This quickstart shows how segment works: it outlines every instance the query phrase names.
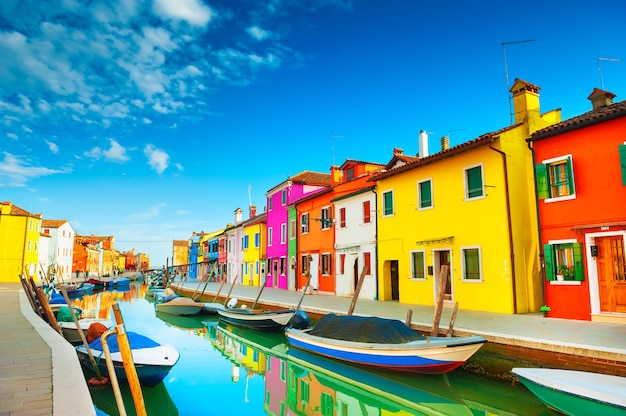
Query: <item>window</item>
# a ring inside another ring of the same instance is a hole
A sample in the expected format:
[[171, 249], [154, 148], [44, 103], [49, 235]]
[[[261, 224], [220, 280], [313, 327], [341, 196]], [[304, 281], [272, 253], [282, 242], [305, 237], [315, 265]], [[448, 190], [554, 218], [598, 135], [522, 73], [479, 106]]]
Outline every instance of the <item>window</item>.
[[622, 185], [626, 186], [626, 143], [618, 145], [619, 158], [620, 162], [622, 181]]
[[346, 226], [346, 209], [344, 208], [340, 208], [339, 214], [340, 218], [340, 228], [345, 228]]
[[280, 260], [280, 275], [285, 275], [286, 269], [286, 259], [285, 257], [281, 257]]
[[322, 275], [330, 275], [331, 273], [331, 255], [330, 253], [326, 253], [321, 255], [321, 266], [322, 270], [321, 271]]
[[425, 255], [425, 251], [415, 251], [411, 253], [411, 279], [426, 279], [426, 272]]
[[546, 276], [546, 280], [550, 281], [559, 280], [584, 281], [584, 269], [583, 260], [582, 243], [574, 242], [562, 242], [564, 243], [548, 244], [544, 245], [545, 268]]
[[339, 264], [340, 274], [345, 274], [345, 259], [346, 255], [347, 254], [343, 253], [339, 255]]
[[270, 227], [268, 229], [268, 239], [267, 246], [272, 246], [273, 234], [273, 229], [274, 228]]
[[432, 184], [431, 180], [426, 180], [418, 183], [418, 205], [419, 209], [431, 208], [433, 206], [432, 195]]
[[383, 216], [386, 216], [393, 215], [394, 211], [393, 202], [393, 191], [388, 191], [383, 193]]
[[308, 404], [309, 400], [309, 385], [304, 379], [300, 379], [300, 400], [305, 403]]
[[354, 167], [349, 167], [351, 168], [346, 169], [346, 182], [354, 179]]
[[309, 229], [309, 214], [307, 213], [301, 215], [301, 233], [304, 234], [308, 233]]
[[296, 220], [294, 219], [295, 220], [290, 220], [290, 224], [289, 228], [290, 238], [292, 240], [296, 238]]
[[549, 160], [535, 166], [535, 170], [536, 174], [538, 195], [539, 199], [547, 199], [572, 196], [575, 194], [575, 190], [573, 176], [572, 161], [570, 156], [563, 158]]
[[255, 234], [255, 248], [258, 248], [260, 245], [260, 234], [261, 233], [257, 232]]
[[482, 197], [484, 196], [482, 170], [482, 166], [480, 165], [469, 168], [465, 170], [465, 181], [466, 199], [472, 199]]
[[29, 239], [27, 242], [27, 251], [30, 252], [31, 250], [31, 242]]
[[245, 235], [243, 239], [243, 248], [246, 249], [248, 248], [249, 240], [249, 236], [247, 235]]
[[268, 211], [272, 211], [272, 207], [273, 203], [272, 204], [273, 199], [272, 201], [272, 197], [271, 195], [268, 199]]
[[325, 230], [330, 229], [331, 227], [332, 222], [330, 214], [330, 207], [326, 207], [321, 209], [320, 214], [320, 229]]
[[255, 263], [255, 270], [254, 272], [257, 276], [259, 272], [259, 263], [258, 259]]
[[364, 263], [364, 267], [366, 271], [366, 275], [370, 275], [372, 274], [371, 267], [371, 253], [367, 252], [365, 252], [363, 253]]
[[287, 231], [287, 225], [288, 224], [285, 223], [281, 224], [281, 233], [280, 240], [281, 244], [285, 244], [286, 243]]
[[477, 281], [482, 280], [481, 271], [480, 253], [480, 249], [475, 247], [470, 248], [462, 248], [461, 250], [462, 254], [463, 268], [462, 276], [463, 280], [473, 280]]
[[281, 203], [283, 206], [286, 205], [287, 197], [287, 192], [285, 188], [281, 193]]
[[325, 392], [322, 392], [320, 400], [321, 410], [321, 415], [324, 416], [333, 416], [334, 414], [334, 401], [333, 396]]
[[301, 258], [302, 270], [302, 274], [306, 274], [309, 270], [309, 260], [308, 255], [302, 255]]
[[371, 221], [371, 213], [370, 202], [369, 200], [363, 202], [363, 223], [370, 223]]

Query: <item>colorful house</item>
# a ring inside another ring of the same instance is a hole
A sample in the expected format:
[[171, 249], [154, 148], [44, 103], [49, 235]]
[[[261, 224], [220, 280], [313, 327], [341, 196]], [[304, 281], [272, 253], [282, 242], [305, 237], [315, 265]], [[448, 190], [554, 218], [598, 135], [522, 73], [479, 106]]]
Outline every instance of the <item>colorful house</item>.
[[67, 279], [71, 278], [73, 270], [72, 260], [73, 256], [73, 250], [75, 233], [73, 228], [67, 220], [50, 220], [42, 219], [42, 233], [50, 236], [48, 264], [53, 265], [58, 278]]
[[265, 279], [265, 261], [266, 239], [266, 212], [257, 216], [255, 206], [250, 206], [250, 219], [243, 223], [243, 229], [244, 233], [242, 246], [243, 250], [244, 273], [243, 285], [260, 286]]
[[0, 281], [9, 282], [19, 282], [21, 275], [37, 278], [39, 268], [38, 261], [39, 257], [38, 250], [42, 219], [40, 214], [33, 214], [9, 202], [0, 202]]
[[243, 220], [243, 211], [240, 207], [235, 210], [235, 223], [227, 226], [224, 232], [226, 236], [226, 265], [228, 280], [228, 282], [235, 282], [241, 284], [244, 279], [244, 274], [243, 245], [244, 229], [242, 224]]
[[533, 186], [533, 167], [532, 156], [526, 140], [532, 133], [560, 121], [560, 110], [540, 114], [538, 87], [527, 82], [517, 79], [511, 89], [515, 116], [514, 124], [501, 130], [489, 133], [454, 147], [449, 147], [447, 138], [443, 137], [441, 151], [430, 155], [428, 151], [428, 135], [422, 131], [419, 138], [420, 148], [419, 160], [408, 162], [393, 159], [384, 172], [374, 176], [377, 188], [378, 260], [378, 280], [379, 300], [398, 300], [402, 303], [433, 305], [437, 296], [438, 280], [444, 265], [449, 269], [445, 283], [444, 303], [451, 306], [458, 302], [460, 308], [465, 309], [513, 314], [539, 311], [543, 303], [540, 269], [535, 201]]
[[545, 303], [551, 310], [547, 316], [559, 318], [626, 323], [626, 101], [613, 104], [614, 94], [596, 88], [588, 98], [594, 107], [589, 112], [535, 132], [529, 140], [533, 150], [536, 174], [540, 235], [543, 252], [545, 283]]
[[296, 286], [288, 282], [287, 265], [288, 247], [287, 230], [289, 218], [288, 207], [303, 197], [319, 191], [330, 186], [330, 175], [316, 172], [303, 171], [267, 191], [266, 195], [267, 201], [267, 246], [266, 250], [267, 262], [267, 286], [285, 289]]
[[193, 279], [197, 278], [198, 274], [198, 268], [200, 245], [200, 241], [205, 232], [193, 232], [191, 237], [189, 241], [189, 268], [188, 277]]
[[189, 240], [173, 240], [172, 265], [180, 272], [188, 272], [188, 258]]

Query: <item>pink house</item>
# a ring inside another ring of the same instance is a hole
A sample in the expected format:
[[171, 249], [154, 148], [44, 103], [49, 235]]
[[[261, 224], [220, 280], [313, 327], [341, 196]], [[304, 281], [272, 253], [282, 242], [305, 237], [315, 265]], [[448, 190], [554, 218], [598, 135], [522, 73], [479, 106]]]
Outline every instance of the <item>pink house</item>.
[[267, 202], [267, 235], [266, 262], [267, 286], [284, 289], [288, 289], [287, 268], [288, 244], [288, 211], [287, 207], [302, 198], [330, 186], [331, 178], [330, 174], [306, 171], [302, 171], [266, 192]]

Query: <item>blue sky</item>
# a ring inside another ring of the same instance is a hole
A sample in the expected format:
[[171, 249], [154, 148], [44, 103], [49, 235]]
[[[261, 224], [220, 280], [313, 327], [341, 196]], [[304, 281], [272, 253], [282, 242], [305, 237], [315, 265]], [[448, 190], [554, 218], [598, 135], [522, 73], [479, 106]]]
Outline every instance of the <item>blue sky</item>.
[[188, 239], [193, 231], [215, 231], [234, 221], [234, 210], [240, 206], [247, 216], [249, 200], [262, 212], [267, 191], [290, 176], [305, 170], [328, 172], [332, 161], [340, 165], [346, 158], [387, 163], [395, 146], [416, 155], [419, 130], [430, 132], [430, 153], [438, 150], [441, 136], [449, 135], [452, 146], [510, 125], [506, 77], [523, 79], [541, 87], [541, 111], [561, 108], [564, 120], [592, 109], [587, 97], [596, 86], [615, 93], [617, 102], [626, 99], [626, 3], [622, 0], [501, 2], [425, 1], [171, 0], [136, 1], [132, 0], [1, 0], [0, 13], [0, 197], [47, 219], [68, 219], [78, 234], [115, 235], [118, 250], [136, 249], [149, 254], [153, 265], [161, 266], [171, 256], [173, 239]]

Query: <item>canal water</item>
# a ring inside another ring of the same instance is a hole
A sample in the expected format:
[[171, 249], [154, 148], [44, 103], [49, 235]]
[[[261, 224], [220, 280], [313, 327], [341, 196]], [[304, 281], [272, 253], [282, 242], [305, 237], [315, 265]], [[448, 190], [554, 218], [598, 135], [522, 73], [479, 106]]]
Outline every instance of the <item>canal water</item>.
[[[232, 327], [219, 322], [215, 315], [181, 316], [156, 313], [154, 303], [144, 298], [146, 285], [133, 284], [125, 290], [88, 294], [75, 301], [88, 316], [113, 319], [111, 307], [115, 302], [119, 304], [127, 331], [138, 332], [159, 342], [173, 345], [180, 353], [180, 358], [163, 382], [155, 387], [141, 387], [147, 412], [150, 416], [189, 415], [313, 415], [326, 416], [395, 415], [473, 415], [548, 416], [557, 414], [544, 405], [522, 386], [478, 377], [458, 369], [443, 376], [417, 376], [378, 371], [342, 364], [290, 348], [283, 333], [267, 333]], [[112, 387], [89, 389], [99, 415], [119, 415]], [[128, 384], [120, 383], [128, 416], [136, 414]], [[94, 374], [85, 370], [86, 380]]]

